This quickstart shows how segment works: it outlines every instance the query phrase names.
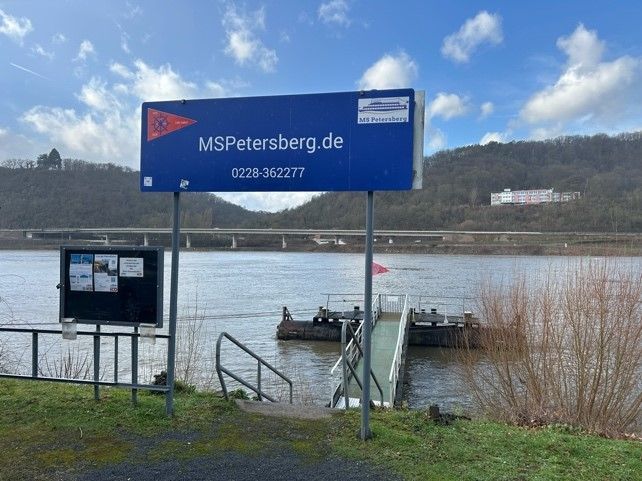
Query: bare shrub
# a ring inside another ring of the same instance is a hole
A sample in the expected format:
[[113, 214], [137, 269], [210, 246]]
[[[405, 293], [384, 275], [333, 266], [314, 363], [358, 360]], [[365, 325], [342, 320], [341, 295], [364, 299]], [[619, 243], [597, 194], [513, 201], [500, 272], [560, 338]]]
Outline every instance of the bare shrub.
[[480, 317], [488, 323], [481, 340], [481, 350], [469, 349], [464, 338], [460, 352], [464, 376], [470, 384], [476, 401], [486, 414], [520, 424], [540, 424], [563, 423], [606, 434], [619, 434], [638, 427], [642, 416], [642, 275], [616, 268], [610, 261], [599, 261], [569, 269], [562, 273], [549, 272], [548, 277], [536, 286], [528, 286], [525, 278], [508, 288], [482, 287], [480, 298]]
[[[293, 403], [303, 405], [315, 405], [315, 400], [313, 390], [301, 369], [296, 366], [291, 367], [287, 369], [275, 360], [269, 362], [291, 380], [293, 385], [292, 400]], [[288, 383], [275, 373], [265, 367], [263, 368], [264, 378], [262, 387], [264, 391], [272, 394], [276, 401], [290, 403], [290, 388]]]
[[177, 324], [176, 351], [176, 379], [184, 382], [189, 385], [197, 385], [204, 366], [203, 365], [204, 356], [203, 351], [204, 346], [203, 329], [205, 316], [199, 307], [197, 295], [193, 307], [186, 309], [186, 315], [182, 317]]
[[10, 363], [9, 356], [9, 350], [4, 340], [0, 340], [0, 373], [10, 373], [9, 367]]
[[89, 353], [80, 350], [76, 348], [68, 348], [66, 352], [60, 354], [58, 358], [52, 359], [45, 355], [39, 363], [39, 375], [46, 377], [52, 377], [68, 379], [90, 379], [91, 363]]

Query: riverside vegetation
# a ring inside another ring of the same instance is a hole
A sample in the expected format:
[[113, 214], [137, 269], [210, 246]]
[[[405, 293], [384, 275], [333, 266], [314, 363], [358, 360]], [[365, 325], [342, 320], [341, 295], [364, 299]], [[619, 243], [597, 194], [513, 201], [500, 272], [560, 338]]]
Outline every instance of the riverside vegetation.
[[[576, 232], [642, 232], [642, 132], [615, 136], [565, 137], [544, 141], [523, 141], [470, 146], [439, 152], [425, 159], [423, 190], [376, 194], [376, 227], [384, 229], [453, 230], [515, 230]], [[96, 164], [74, 159], [61, 159], [57, 151], [52, 162], [32, 159], [8, 159], [0, 164], [0, 229], [60, 227], [165, 227], [170, 225], [171, 203], [164, 194], [139, 192], [139, 172], [115, 165], [121, 159], [112, 159], [113, 164]], [[251, 212], [206, 193], [190, 193], [182, 202], [183, 227], [363, 228], [363, 198], [359, 193], [325, 193], [303, 205], [274, 214]], [[490, 206], [490, 193], [505, 189], [552, 188], [556, 191], [580, 191], [583, 198], [569, 203], [534, 206]], [[69, 203], [70, 198], [83, 200]]]
[[544, 279], [522, 279], [505, 288], [484, 286], [480, 295], [479, 315], [489, 329], [480, 349], [468, 349], [465, 338], [459, 355], [462, 373], [479, 406], [487, 416], [522, 425], [544, 425], [561, 424], [588, 431], [617, 436], [632, 431], [642, 432], [642, 272], [631, 267], [619, 266], [612, 261], [593, 261], [548, 274]]

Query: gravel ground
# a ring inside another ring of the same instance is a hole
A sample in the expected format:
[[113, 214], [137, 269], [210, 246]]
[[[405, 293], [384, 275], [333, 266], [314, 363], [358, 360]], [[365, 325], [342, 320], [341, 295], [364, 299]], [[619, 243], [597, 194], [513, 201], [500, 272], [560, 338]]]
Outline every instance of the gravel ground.
[[359, 481], [376, 480], [401, 480], [402, 478], [380, 470], [361, 462], [342, 459], [334, 457], [317, 462], [310, 462], [291, 452], [281, 452], [273, 454], [243, 455], [232, 453], [211, 457], [197, 458], [187, 461], [169, 461], [135, 464], [125, 463], [85, 472], [76, 478], [79, 481], [177, 481], [188, 480], [192, 481], [211, 480], [242, 481], [318, 481], [341, 480]]

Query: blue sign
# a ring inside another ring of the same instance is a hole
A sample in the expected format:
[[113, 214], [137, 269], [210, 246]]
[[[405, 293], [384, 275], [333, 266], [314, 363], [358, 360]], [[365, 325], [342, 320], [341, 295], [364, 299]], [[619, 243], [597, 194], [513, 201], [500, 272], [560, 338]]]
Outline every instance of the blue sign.
[[[185, 191], [227, 192], [244, 191], [344, 191], [407, 190], [413, 187], [413, 156], [417, 157], [417, 141], [423, 143], [423, 128], [419, 139], [415, 132], [415, 91], [411, 89], [283, 96], [149, 102], [142, 104], [141, 172], [141, 190], [170, 192]], [[422, 95], [420, 119], [423, 127], [423, 99]]]

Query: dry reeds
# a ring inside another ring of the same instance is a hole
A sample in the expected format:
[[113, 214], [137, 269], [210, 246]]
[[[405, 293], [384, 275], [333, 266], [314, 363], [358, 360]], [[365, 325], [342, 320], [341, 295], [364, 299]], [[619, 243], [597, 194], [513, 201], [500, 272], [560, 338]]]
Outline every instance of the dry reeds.
[[598, 261], [585, 265], [581, 264], [558, 273], [550, 272], [544, 282], [528, 283], [525, 278], [508, 288], [483, 287], [480, 297], [480, 316], [487, 324], [479, 350], [469, 349], [464, 337], [460, 351], [464, 374], [480, 407], [487, 415], [517, 423], [534, 425], [562, 423], [599, 433], [615, 435], [640, 428], [642, 413], [642, 274], [619, 268], [610, 261]]

